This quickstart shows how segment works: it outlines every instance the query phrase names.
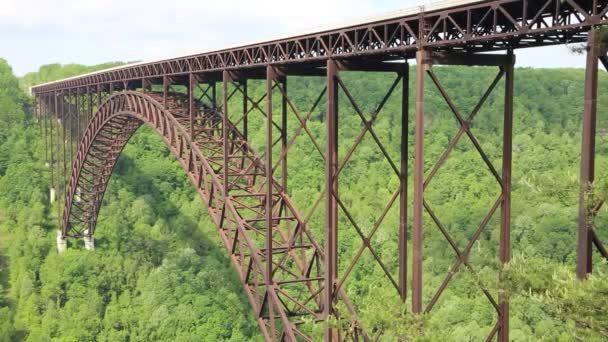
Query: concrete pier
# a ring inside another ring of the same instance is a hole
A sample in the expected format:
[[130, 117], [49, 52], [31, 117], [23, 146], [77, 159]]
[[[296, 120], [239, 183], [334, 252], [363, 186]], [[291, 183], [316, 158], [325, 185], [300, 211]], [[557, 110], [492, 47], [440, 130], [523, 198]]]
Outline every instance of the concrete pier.
[[58, 230], [57, 233], [57, 240], [56, 238], [57, 246], [57, 250], [59, 254], [63, 254], [67, 249], [67, 240], [62, 234], [60, 230]]
[[88, 229], [84, 231], [83, 240], [85, 245], [85, 249], [88, 250], [94, 250], [94, 239], [93, 235], [89, 234], [89, 230]]
[[56, 193], [55, 189], [51, 187], [50, 189], [49, 196], [49, 201], [51, 204], [55, 202], [56, 198]]

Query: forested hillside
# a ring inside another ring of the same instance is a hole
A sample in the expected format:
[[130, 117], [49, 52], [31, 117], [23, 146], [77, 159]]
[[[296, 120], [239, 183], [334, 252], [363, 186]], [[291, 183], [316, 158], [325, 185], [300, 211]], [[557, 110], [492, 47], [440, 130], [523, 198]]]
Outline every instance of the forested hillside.
[[[256, 320], [204, 208], [182, 169], [153, 131], [142, 128], [127, 146], [112, 177], [100, 215], [94, 253], [75, 246], [62, 255], [55, 253], [56, 208], [48, 203], [49, 174], [44, 164], [44, 149], [38, 124], [31, 114], [31, 101], [21, 87], [99, 68], [78, 66], [46, 66], [18, 81], [5, 61], [0, 60], [0, 341], [201, 341], [260, 341]], [[469, 258], [479, 275], [461, 269], [430, 314], [414, 318], [407, 314], [408, 303], [400, 305], [370, 253], [366, 251], [352, 273], [345, 290], [360, 297], [361, 318], [370, 330], [383, 331], [383, 340], [394, 341], [399, 336], [409, 336], [413, 340], [482, 341], [493, 326], [493, 309], [477, 285], [481, 281], [490, 292], [507, 291], [512, 295], [511, 322], [512, 340], [603, 340], [608, 338], [608, 266], [599, 262], [591, 280], [582, 283], [574, 279], [575, 253], [583, 70], [566, 69], [550, 70], [516, 69], [513, 183], [513, 261], [508, 269], [506, 288], [497, 284], [498, 215], [491, 220]], [[426, 197], [462, 249], [501, 191], [470, 142], [463, 138], [428, 190]], [[341, 198], [367, 233], [398, 186], [398, 179], [368, 134], [339, 178]], [[323, 186], [323, 163], [313, 146], [303, 137], [297, 139], [289, 158], [289, 193], [301, 211], [309, 212]], [[490, 68], [437, 68], [437, 73], [463, 113], [471, 111], [496, 72]], [[448, 108], [429, 84], [426, 114], [426, 170], [430, 169], [459, 129]], [[426, 215], [424, 261], [425, 303], [430, 299], [453, 262], [455, 254]], [[495, 165], [500, 168], [503, 89], [498, 87], [471, 127]], [[385, 75], [345, 73], [345, 81], [366, 113], [371, 113], [393, 80]], [[398, 160], [400, 135], [399, 100], [393, 97], [379, 114], [374, 129], [392, 159]], [[398, 209], [396, 204], [389, 212], [371, 243], [392, 272], [396, 272]], [[608, 96], [600, 98], [596, 195], [605, 195], [608, 170]], [[363, 125], [342, 96], [340, 126], [340, 156], [346, 155]], [[322, 80], [299, 79], [288, 85], [295, 102], [305, 113], [322, 88]], [[362, 241], [343, 214], [340, 218], [340, 252], [343, 260], [353, 257]], [[324, 143], [323, 103], [308, 125], [311, 134]], [[258, 151], [263, 150], [263, 117], [251, 121], [251, 137]], [[601, 212], [595, 223], [601, 237], [608, 243], [608, 213]], [[322, 207], [311, 219], [311, 227], [319, 237], [323, 227]], [[251, 93], [258, 98], [265, 90], [262, 82], [251, 82]], [[600, 87], [608, 88], [608, 77], [602, 74]], [[343, 270], [349, 265], [344, 260], [339, 267]], [[413, 141], [413, 123], [409, 139]]]

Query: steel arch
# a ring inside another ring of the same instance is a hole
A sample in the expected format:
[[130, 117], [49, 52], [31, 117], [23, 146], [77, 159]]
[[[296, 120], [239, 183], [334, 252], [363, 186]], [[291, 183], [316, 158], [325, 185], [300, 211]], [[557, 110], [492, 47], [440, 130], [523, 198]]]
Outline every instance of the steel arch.
[[[265, 261], [264, 243], [267, 233], [258, 227], [266, 226], [265, 197], [260, 197], [257, 187], [264, 187], [264, 163], [255, 153], [232, 124], [228, 122], [227, 127], [232, 160], [228, 164], [228, 179], [224, 180], [220, 162], [216, 161], [224, 151], [216, 149], [223, 143], [221, 113], [196, 105], [200, 112], [192, 128], [188, 112], [189, 104], [186, 96], [174, 94], [166, 98], [161, 94], [124, 91], [112, 95], [103, 102], [92, 119], [80, 143], [66, 191], [62, 230], [62, 238], [94, 235], [97, 214], [112, 171], [121, 152], [129, 139], [140, 126], [147, 124], [159, 134], [187, 173], [191, 182], [197, 189], [220, 233], [221, 238], [239, 275], [264, 336], [267, 340], [310, 341], [314, 339], [306, 322], [323, 320], [323, 252], [289, 198], [275, 178], [271, 179], [274, 189], [272, 208], [272, 252], [275, 256], [269, 267]], [[357, 319], [355, 310], [342, 290], [334, 302], [336, 315], [349, 322], [351, 334], [367, 336]], [[273, 279], [269, 282], [265, 273], [268, 267], [272, 268]]]

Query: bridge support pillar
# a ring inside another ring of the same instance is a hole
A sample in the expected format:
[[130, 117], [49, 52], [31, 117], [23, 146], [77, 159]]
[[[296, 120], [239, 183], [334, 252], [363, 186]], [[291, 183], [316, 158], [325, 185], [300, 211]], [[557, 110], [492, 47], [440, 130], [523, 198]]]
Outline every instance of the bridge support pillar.
[[[324, 314], [327, 318], [334, 314], [333, 309], [333, 302], [336, 296], [335, 289], [337, 281], [337, 274], [338, 258], [337, 254], [338, 242], [338, 206], [336, 198], [338, 194], [338, 183], [337, 178], [338, 160], [337, 161], [338, 152], [338, 82], [337, 82], [338, 70], [337, 62], [333, 60], [328, 60], [327, 65], [327, 100], [326, 123], [326, 134], [327, 138], [326, 147], [326, 181], [325, 246], [325, 277]], [[337, 332], [335, 328], [326, 328], [325, 337], [325, 342], [337, 340]]]
[[605, 200], [593, 197], [593, 185], [595, 174], [595, 150], [598, 83], [598, 68], [600, 59], [604, 65], [608, 67], [608, 59], [606, 55], [606, 44], [601, 43], [598, 29], [591, 29], [588, 39], [585, 83], [584, 90], [585, 94], [582, 129], [581, 158], [578, 234], [577, 255], [577, 275], [578, 279], [584, 279], [592, 272], [593, 260], [593, 245], [595, 244], [601, 254], [608, 259], [608, 252], [594, 231], [594, 218], [603, 205]]
[[66, 237], [62, 234], [61, 230], [58, 230], [57, 233], [56, 241], [57, 245], [57, 250], [59, 254], [63, 254], [67, 249], [67, 241]]
[[399, 197], [399, 281], [399, 292], [401, 300], [405, 302], [408, 290], [407, 283], [407, 265], [408, 261], [407, 250], [407, 229], [408, 201], [407, 195], [408, 181], [408, 162], [409, 158], [408, 149], [409, 123], [409, 64], [406, 60], [400, 72], [402, 86], [401, 101], [401, 134], [400, 157], [400, 175], [399, 180], [400, 184]]
[[[504, 267], [510, 260], [511, 188], [513, 103], [514, 70], [515, 57], [511, 51], [506, 55], [478, 54], [469, 54], [453, 52], [441, 52], [420, 50], [417, 54], [417, 84], [416, 107], [414, 181], [413, 250], [412, 299], [412, 313], [430, 312], [449, 285], [454, 275], [463, 267], [475, 277], [479, 276], [474, 266], [469, 260], [473, 247], [479, 240], [495, 213], [500, 209], [500, 237], [499, 260]], [[500, 193], [464, 247], [459, 246], [452, 236], [448, 228], [433, 209], [432, 203], [428, 203], [423, 195], [460, 140], [468, 138], [501, 189]], [[424, 168], [425, 163], [424, 154], [424, 95], [427, 76], [439, 93], [456, 119], [459, 130], [449, 143], [447, 148], [429, 171], [425, 175]], [[465, 116], [457, 106], [433, 69], [433, 65], [498, 66], [498, 72], [473, 109]], [[424, 305], [422, 298], [423, 216], [425, 211], [455, 254], [455, 260], [440, 286], [433, 294], [428, 304]], [[502, 79], [505, 84], [502, 147], [503, 152], [501, 169], [496, 168], [478, 140], [471, 130], [471, 124]], [[498, 298], [487, 290], [485, 285], [479, 281], [478, 285], [484, 294], [495, 307], [498, 312], [497, 321], [494, 327], [489, 333], [488, 340], [492, 340], [497, 336], [500, 342], [509, 342], [509, 297], [506, 290], [498, 291]], [[504, 276], [503, 269], [498, 269], [498, 275], [501, 285]]]
[[425, 78], [427, 71], [430, 67], [430, 63], [428, 63], [428, 53], [423, 50], [417, 51], [416, 84], [415, 133], [414, 179], [413, 218], [413, 229], [412, 242], [413, 246], [412, 285], [412, 313], [417, 314], [422, 313], [422, 246], [423, 214], [424, 210], [423, 205], [424, 177], [424, 104]]
[[50, 187], [49, 194], [49, 200], [50, 204], [53, 204], [55, 202], [56, 198], [56, 192], [54, 188], [52, 187]]
[[91, 234], [90, 234], [88, 229], [84, 231], [83, 238], [84, 243], [86, 251], [87, 250], [94, 250], [94, 236]]

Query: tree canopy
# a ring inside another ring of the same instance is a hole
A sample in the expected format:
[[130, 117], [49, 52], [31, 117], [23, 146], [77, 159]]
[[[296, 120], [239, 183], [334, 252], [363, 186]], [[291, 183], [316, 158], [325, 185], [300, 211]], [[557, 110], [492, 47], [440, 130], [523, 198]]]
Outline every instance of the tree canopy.
[[[144, 126], [129, 142], [115, 168], [99, 216], [95, 252], [84, 251], [76, 240], [64, 255], [57, 255], [54, 243], [58, 220], [57, 204], [48, 204], [49, 174], [44, 164], [44, 142], [37, 119], [32, 116], [32, 101], [21, 88], [118, 64], [112, 63], [93, 67], [50, 65], [17, 80], [5, 60], [0, 60], [0, 341], [229, 341], [262, 340], [253, 314], [205, 208], [179, 165], [156, 133]], [[383, 340], [392, 341], [403, 335], [419, 341], [451, 340], [470, 341], [483, 340], [495, 323], [496, 313], [477, 285], [481, 283], [495, 295], [506, 290], [511, 296], [511, 336], [513, 340], [605, 340], [608, 336], [608, 317], [603, 310], [608, 304], [607, 263], [597, 263], [594, 276], [582, 283], [574, 277], [581, 119], [584, 71], [575, 69], [541, 70], [517, 67], [515, 84], [512, 240], [514, 259], [505, 271], [506, 283], [498, 283], [498, 216], [493, 217], [468, 259], [477, 271], [476, 275], [461, 267], [431, 313], [414, 318], [384, 277], [372, 254], [365, 250], [344, 288], [352, 296], [359, 296], [358, 309], [366, 326], [383, 333]], [[429, 187], [425, 196], [462, 249], [501, 191], [469, 140], [462, 139]], [[400, 182], [371, 136], [367, 134], [340, 175], [340, 195], [359, 225], [369, 233]], [[297, 138], [288, 157], [289, 193], [300, 210], [307, 213], [323, 188], [324, 162], [312, 143], [304, 136]], [[426, 103], [425, 169], [429, 171], [459, 129], [440, 94], [429, 85]], [[462, 113], [470, 112], [497, 71], [489, 68], [436, 67], [437, 73]], [[424, 224], [424, 295], [426, 304], [455, 260], [454, 254], [427, 214]], [[500, 168], [503, 90], [500, 86], [490, 97], [471, 127], [494, 164]], [[369, 119], [394, 79], [386, 75], [346, 72], [343, 79]], [[379, 114], [372, 128], [393, 160], [399, 162], [401, 102], [393, 95]], [[393, 205], [371, 243], [392, 274], [397, 273], [398, 205]], [[339, 155], [345, 156], [364, 126], [345, 96], [340, 94]], [[600, 96], [597, 151], [598, 193], [604, 194], [607, 158], [608, 97]], [[288, 84], [295, 106], [306, 112], [324, 86], [322, 79], [295, 78]], [[342, 212], [340, 216], [340, 273], [344, 271], [363, 242]], [[325, 140], [324, 105], [322, 101], [306, 127], [323, 147]], [[251, 114], [250, 138], [257, 151], [264, 150], [264, 120], [260, 114]], [[594, 222], [603, 241], [608, 242], [608, 215], [602, 210]], [[323, 236], [323, 209], [312, 215], [310, 224], [317, 237]], [[265, 90], [263, 82], [251, 81], [250, 94], [259, 98]], [[294, 132], [298, 122], [290, 110], [289, 129]], [[413, 121], [409, 128], [410, 156], [413, 156]], [[602, 73], [599, 87], [608, 87], [608, 77]], [[236, 100], [230, 113], [238, 113], [240, 104]], [[409, 93], [412, 114], [415, 94]]]

